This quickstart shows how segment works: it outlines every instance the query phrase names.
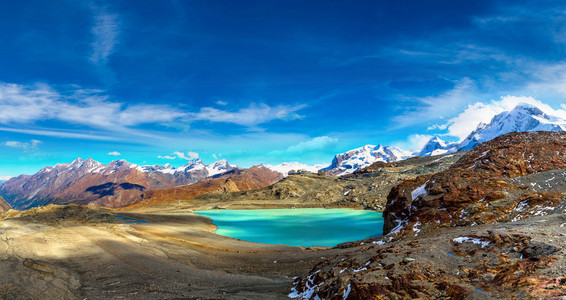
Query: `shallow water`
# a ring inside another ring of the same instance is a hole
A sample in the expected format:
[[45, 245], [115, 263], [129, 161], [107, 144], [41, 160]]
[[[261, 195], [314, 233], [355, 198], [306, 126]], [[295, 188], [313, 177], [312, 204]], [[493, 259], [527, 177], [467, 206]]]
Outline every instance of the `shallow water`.
[[340, 243], [359, 240], [382, 235], [383, 221], [382, 214], [378, 212], [365, 210], [309, 208], [303, 209], [270, 209], [248, 210], [212, 210], [196, 211], [195, 213], [211, 218], [217, 227], [216, 234], [253, 242], [269, 244], [281, 244], [306, 247], [315, 246], [334, 246]]

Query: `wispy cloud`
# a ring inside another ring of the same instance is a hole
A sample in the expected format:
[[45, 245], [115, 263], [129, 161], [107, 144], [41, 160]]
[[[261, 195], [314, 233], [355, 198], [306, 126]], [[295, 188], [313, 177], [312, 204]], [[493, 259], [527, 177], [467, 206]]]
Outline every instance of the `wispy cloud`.
[[[84, 138], [96, 140], [114, 140], [117, 134], [153, 137], [160, 138], [155, 134], [150, 134], [133, 128], [145, 124], [164, 125], [175, 123], [188, 126], [190, 123], [202, 121], [229, 123], [250, 127], [254, 127], [275, 120], [289, 121], [304, 118], [296, 112], [306, 105], [287, 106], [289, 105], [270, 106], [266, 104], [255, 104], [233, 111], [223, 110], [207, 107], [203, 108], [198, 112], [185, 111], [168, 105], [142, 104], [127, 104], [111, 101], [102, 91], [79, 89], [60, 93], [49, 86], [44, 84], [28, 86], [0, 82], [0, 123], [7, 126], [0, 127], [0, 131], [8, 131], [66, 138]], [[111, 133], [111, 136], [103, 134], [75, 132], [60, 130], [51, 130], [43, 128], [12, 128], [13, 124], [23, 125], [29, 125], [46, 120], [55, 120], [70, 124], [75, 124], [97, 129], [102, 129], [104, 133]]]
[[252, 103], [249, 107], [240, 109], [236, 111], [221, 110], [216, 108], [208, 107], [201, 108], [199, 112], [189, 114], [189, 120], [196, 121], [203, 121], [231, 123], [250, 127], [276, 120], [283, 120], [288, 121], [305, 118], [303, 116], [296, 113], [296, 112], [306, 107], [306, 105], [297, 105], [293, 106], [285, 105], [281, 105], [273, 107], [265, 104], [256, 104]]
[[171, 121], [187, 115], [179, 110], [166, 105], [149, 105], [139, 104], [127, 106], [121, 103], [108, 101], [108, 97], [88, 90], [78, 90], [71, 96], [63, 95], [44, 84], [40, 84], [33, 86], [26, 86], [14, 84], [0, 83], [0, 124], [21, 123], [25, 124], [43, 120], [59, 120], [67, 123], [83, 125], [91, 127], [118, 130], [125, 127], [143, 124], [165, 122]]
[[116, 141], [118, 138], [104, 135], [100, 135], [85, 133], [71, 132], [53, 129], [47, 129], [49, 130], [41, 129], [22, 129], [16, 128], [0, 127], [0, 131], [9, 132], [20, 133], [32, 135], [36, 135], [54, 137], [58, 138], [81, 139], [91, 140], [106, 141]]
[[198, 159], [199, 158], [199, 154], [195, 152], [192, 152], [190, 151], [185, 154], [184, 152], [176, 151], [171, 155], [163, 155], [165, 156], [159, 155], [158, 158], [161, 159], [166, 159], [173, 160], [179, 158], [179, 159], [190, 160]]
[[339, 141], [337, 138], [333, 138], [328, 136], [319, 136], [306, 141], [299, 142], [298, 144], [292, 145], [288, 147], [284, 150], [277, 150], [270, 153], [276, 155], [289, 154], [299, 154], [309, 152], [324, 150], [333, 147], [337, 145]]
[[107, 155], [116, 156], [120, 156], [121, 154], [121, 153], [117, 151], [114, 151], [107, 153]]
[[109, 56], [114, 50], [116, 44], [118, 43], [119, 27], [118, 15], [109, 13], [103, 10], [95, 9], [96, 12], [94, 18], [94, 25], [91, 30], [94, 39], [91, 45], [92, 49], [92, 53], [89, 59], [93, 64], [106, 64]]
[[36, 151], [39, 149], [38, 147], [42, 142], [38, 140], [33, 139], [28, 142], [12, 141], [7, 141], [3, 143], [1, 143], [5, 146], [13, 148], [21, 149], [25, 152], [31, 152]]
[[451, 89], [439, 95], [423, 97], [412, 99], [416, 104], [412, 107], [405, 107], [405, 112], [397, 116], [393, 119], [398, 127], [407, 127], [432, 121], [452, 116], [463, 106], [473, 100], [473, 97], [477, 96], [477, 88], [475, 82], [469, 78], [464, 78], [455, 82], [455, 86]]
[[402, 149], [408, 149], [412, 151], [418, 150], [422, 149], [429, 140], [433, 137], [432, 135], [420, 134], [413, 134], [409, 136], [408, 135], [407, 139], [400, 141], [393, 142], [392, 145], [398, 147]]

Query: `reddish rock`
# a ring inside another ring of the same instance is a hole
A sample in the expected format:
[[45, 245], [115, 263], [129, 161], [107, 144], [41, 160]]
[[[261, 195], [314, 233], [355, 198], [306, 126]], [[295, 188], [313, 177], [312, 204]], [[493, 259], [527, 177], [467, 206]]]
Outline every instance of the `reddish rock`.
[[449, 169], [433, 175], [421, 176], [413, 180], [408, 180], [394, 187], [389, 194], [384, 216], [385, 221], [384, 232], [398, 231], [404, 235], [416, 235], [432, 231], [439, 227], [468, 226], [497, 222], [523, 219], [531, 215], [539, 215], [547, 213], [559, 204], [564, 197], [564, 193], [542, 187], [536, 177], [527, 185], [514, 179], [554, 170], [566, 168], [566, 132], [533, 132], [531, 133], [510, 133], [480, 145], [464, 156]]

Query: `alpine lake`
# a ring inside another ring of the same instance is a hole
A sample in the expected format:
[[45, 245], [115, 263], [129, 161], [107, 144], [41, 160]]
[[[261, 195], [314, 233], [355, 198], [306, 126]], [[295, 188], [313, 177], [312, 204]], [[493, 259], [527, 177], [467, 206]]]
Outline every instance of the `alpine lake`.
[[315, 246], [326, 247], [332, 247], [345, 242], [365, 239], [382, 235], [383, 222], [382, 213], [368, 210], [340, 209], [306, 208], [298, 209], [265, 209], [243, 210], [210, 210], [194, 211], [198, 214], [210, 218], [217, 227], [216, 234], [242, 240], [259, 243], [309, 247]]

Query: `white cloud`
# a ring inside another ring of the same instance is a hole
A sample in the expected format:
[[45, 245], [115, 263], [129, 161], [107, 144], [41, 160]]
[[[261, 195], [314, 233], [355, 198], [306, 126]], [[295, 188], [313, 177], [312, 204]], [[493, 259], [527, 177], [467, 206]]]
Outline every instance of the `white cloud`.
[[114, 50], [115, 46], [118, 42], [119, 28], [118, 16], [115, 14], [110, 14], [106, 12], [95, 9], [96, 13], [94, 17], [94, 25], [91, 30], [94, 38], [94, 40], [91, 45], [92, 49], [92, 54], [89, 59], [95, 64], [106, 64], [108, 57]]
[[339, 141], [337, 138], [333, 138], [326, 136], [319, 136], [321, 137], [316, 137], [306, 141], [300, 142], [297, 144], [288, 147], [284, 150], [277, 150], [272, 152], [272, 154], [296, 154], [326, 149], [333, 146], [337, 145]]
[[12, 176], [0, 176], [0, 181], [6, 181], [12, 178]]
[[184, 152], [176, 151], [172, 153], [174, 154], [172, 155], [167, 155], [163, 156], [159, 155], [158, 158], [161, 159], [166, 159], [173, 160], [178, 158], [188, 160], [192, 160], [197, 159], [199, 158], [199, 154], [195, 152], [190, 152], [190, 151], [185, 154]]
[[24, 129], [10, 128], [4, 127], [0, 127], [0, 131], [9, 132], [21, 133], [25, 134], [47, 136], [60, 138], [83, 139], [98, 140], [109, 141], [113, 141], [117, 140], [117, 138], [104, 135], [96, 135], [84, 133], [74, 132], [69, 132], [57, 130], [46, 130]]
[[412, 151], [418, 150], [422, 149], [427, 142], [433, 137], [432, 135], [420, 134], [413, 134], [409, 136], [408, 136], [406, 140], [405, 140], [394, 142], [391, 144], [402, 149], [408, 149]]
[[236, 111], [230, 111], [222, 110], [210, 107], [204, 107], [197, 113], [191, 113], [189, 116], [189, 120], [195, 121], [200, 120], [215, 122], [231, 123], [251, 127], [277, 119], [288, 121], [297, 119], [301, 119], [304, 117], [295, 112], [302, 109], [306, 106], [304, 105], [294, 105], [296, 106], [281, 105], [273, 107], [265, 104], [252, 104], [249, 107], [240, 109]]
[[29, 141], [31, 142], [8, 141], [7, 141], [3, 143], [2, 144], [8, 147], [21, 149], [25, 151], [25, 152], [36, 151], [38, 150], [38, 145], [42, 143], [42, 142], [38, 140], [33, 139]]
[[223, 106], [229, 105], [228, 104], [228, 102], [220, 100], [216, 101], [216, 104]]
[[471, 133], [478, 126], [480, 122], [489, 123], [494, 116], [502, 112], [511, 110], [520, 103], [526, 103], [537, 107], [546, 114], [560, 117], [566, 119], [566, 109], [563, 105], [561, 109], [555, 109], [548, 105], [532, 97], [520, 96], [513, 96], [510, 95], [501, 97], [499, 101], [492, 101], [486, 104], [485, 103], [477, 102], [469, 105], [462, 113], [451, 119], [446, 123], [439, 126], [447, 128], [447, 135], [458, 137], [461, 140]]
[[[168, 105], [158, 105], [138, 104], [128, 105], [110, 100], [98, 90], [78, 89], [62, 94], [44, 84], [28, 86], [0, 82], [0, 124], [10, 125], [19, 124], [29, 124], [39, 121], [54, 120], [101, 129], [114, 133], [118, 132], [131, 134], [142, 135], [142, 132], [134, 132], [126, 128], [146, 124], [184, 124], [202, 120], [229, 123], [252, 127], [274, 120], [279, 119], [288, 121], [303, 118], [295, 112], [301, 109], [306, 105], [287, 106], [281, 105], [272, 107], [265, 104], [252, 104], [248, 107], [233, 112], [206, 107], [195, 113], [183, 111]], [[81, 133], [56, 133], [60, 130], [44, 130], [43, 135], [81, 138]], [[22, 128], [12, 128], [17, 131]], [[93, 139], [108, 139], [99, 137]]]
[[316, 150], [324, 149], [337, 144], [339, 140], [337, 138], [333, 138], [326, 136], [319, 136], [321, 137], [316, 137], [310, 140], [299, 143], [296, 145], [291, 146], [287, 148], [287, 152], [298, 153], [311, 151]]
[[159, 155], [158, 158], [161, 159], [166, 159], [173, 160], [177, 158], [176, 156], [171, 156], [167, 155], [163, 156]]
[[419, 103], [414, 107], [409, 109], [404, 113], [394, 118], [394, 121], [401, 127], [407, 127], [428, 122], [434, 120], [452, 115], [461, 107], [472, 100], [473, 95], [476, 95], [477, 88], [475, 82], [467, 77], [455, 82], [455, 87], [437, 96], [430, 96], [418, 98], [415, 100]]
[[106, 96], [102, 96], [95, 91], [76, 89], [71, 97], [63, 95], [43, 84], [39, 84], [32, 87], [14, 84], [0, 83], [0, 123], [4, 124], [23, 123], [30, 123], [43, 120], [57, 120], [73, 124], [85, 125], [91, 127], [107, 129], [112, 131], [121, 130], [128, 126], [133, 126], [152, 123], [169, 122], [177, 120], [187, 114], [167, 105], [151, 105], [139, 104], [127, 106], [121, 103], [108, 101]]
[[120, 156], [121, 154], [121, 153], [117, 151], [114, 151], [107, 153], [107, 155], [116, 156]]

